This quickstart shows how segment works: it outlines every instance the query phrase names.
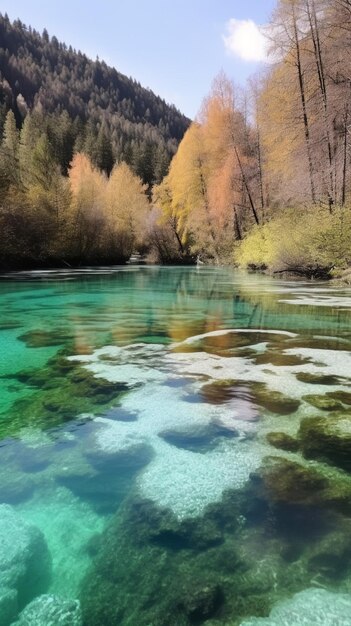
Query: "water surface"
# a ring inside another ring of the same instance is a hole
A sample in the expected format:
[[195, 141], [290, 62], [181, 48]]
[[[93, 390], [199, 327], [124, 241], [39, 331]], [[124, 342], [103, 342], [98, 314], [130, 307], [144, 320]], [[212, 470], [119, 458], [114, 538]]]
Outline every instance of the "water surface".
[[202, 268], [127, 267], [97, 270], [30, 272], [4, 276], [0, 283], [0, 566], [0, 624], [72, 624], [117, 626], [264, 625], [305, 624], [307, 606], [318, 625], [351, 626], [351, 522], [351, 291], [320, 283], [279, 280], [222, 269]]

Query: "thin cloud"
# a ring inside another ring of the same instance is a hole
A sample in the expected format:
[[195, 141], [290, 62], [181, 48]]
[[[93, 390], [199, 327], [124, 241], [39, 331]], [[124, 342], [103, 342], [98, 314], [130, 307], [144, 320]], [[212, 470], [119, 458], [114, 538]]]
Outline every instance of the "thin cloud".
[[269, 62], [268, 55], [269, 42], [263, 33], [264, 27], [257, 25], [252, 19], [244, 20], [240, 20], [233, 18], [226, 23], [226, 33], [222, 37], [228, 54], [237, 57], [246, 62]]

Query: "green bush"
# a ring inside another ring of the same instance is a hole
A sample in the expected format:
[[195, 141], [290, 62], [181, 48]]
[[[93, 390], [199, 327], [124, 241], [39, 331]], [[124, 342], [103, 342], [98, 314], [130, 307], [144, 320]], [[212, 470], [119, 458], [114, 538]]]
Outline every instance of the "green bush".
[[259, 269], [268, 269], [273, 272], [295, 272], [307, 275], [312, 277], [325, 276], [346, 268], [351, 264], [351, 208], [336, 208], [332, 215], [324, 208], [313, 208], [308, 209], [284, 210], [277, 217], [273, 216], [269, 222], [251, 230], [243, 241], [238, 244], [234, 252], [235, 261], [240, 267]]

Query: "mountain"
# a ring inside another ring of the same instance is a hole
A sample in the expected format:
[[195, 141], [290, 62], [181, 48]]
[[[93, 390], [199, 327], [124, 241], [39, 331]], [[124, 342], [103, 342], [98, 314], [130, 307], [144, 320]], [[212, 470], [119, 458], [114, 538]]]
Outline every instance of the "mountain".
[[[191, 121], [174, 107], [135, 80], [127, 77], [97, 58], [94, 62], [84, 54], [61, 42], [54, 36], [50, 37], [45, 29], [42, 34], [18, 21], [11, 22], [7, 15], [0, 15], [0, 133], [8, 109], [12, 107], [19, 127], [28, 110], [44, 116], [57, 117], [58, 125], [69, 116], [72, 124], [66, 140], [70, 142], [68, 153], [73, 151], [76, 145], [87, 153], [97, 165], [109, 172], [114, 162], [126, 161], [148, 186], [160, 181], [167, 171], [169, 163]], [[64, 171], [68, 167], [66, 162], [61, 164]]]

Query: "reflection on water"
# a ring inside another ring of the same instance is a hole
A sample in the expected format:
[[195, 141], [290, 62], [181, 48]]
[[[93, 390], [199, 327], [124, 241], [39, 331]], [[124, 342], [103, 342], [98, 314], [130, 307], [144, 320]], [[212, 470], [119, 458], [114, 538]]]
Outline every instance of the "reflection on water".
[[351, 357], [351, 290], [244, 274], [227, 269], [136, 267], [17, 273], [0, 281], [0, 622], [3, 626], [56, 625], [189, 626], [193, 624], [263, 626], [303, 625], [350, 626], [351, 554], [350, 516], [351, 512]]

